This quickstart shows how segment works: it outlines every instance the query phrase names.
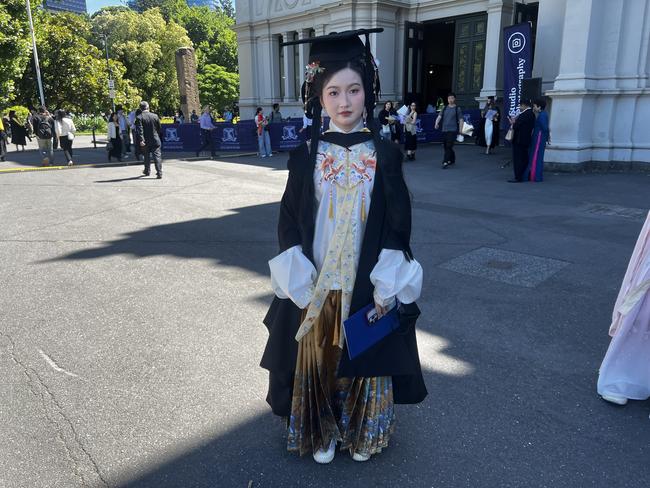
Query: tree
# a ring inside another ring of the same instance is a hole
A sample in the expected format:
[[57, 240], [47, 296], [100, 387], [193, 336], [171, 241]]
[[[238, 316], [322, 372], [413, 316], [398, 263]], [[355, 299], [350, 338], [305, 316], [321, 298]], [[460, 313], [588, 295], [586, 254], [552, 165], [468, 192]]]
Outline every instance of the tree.
[[[44, 92], [47, 106], [51, 109], [64, 108], [75, 112], [96, 113], [104, 110], [109, 104], [107, 80], [108, 76], [102, 51], [88, 42], [92, 35], [88, 18], [80, 15], [69, 13], [52, 14], [46, 11], [41, 10], [35, 13], [34, 23]], [[34, 65], [32, 60], [25, 69], [18, 87], [18, 96], [24, 105], [36, 106], [40, 104], [37, 95], [37, 83]], [[121, 63], [113, 61], [111, 66], [117, 94], [116, 103], [125, 103], [138, 98], [137, 90], [123, 77], [125, 69]]]
[[[16, 99], [16, 80], [20, 79], [30, 58], [31, 42], [25, 0], [3, 0], [0, 4], [0, 104], [7, 106]], [[35, 11], [40, 2], [36, 0], [32, 3], [32, 10]]]
[[234, 20], [235, 18], [235, 8], [232, 0], [215, 0], [215, 6], [216, 10], [224, 13], [225, 15]]
[[153, 108], [169, 114], [179, 107], [179, 93], [175, 62], [175, 53], [178, 48], [192, 45], [185, 29], [174, 21], [166, 22], [158, 8], [152, 8], [141, 14], [131, 10], [111, 11], [101, 10], [92, 20], [93, 42], [96, 46], [101, 45], [103, 34], [107, 38], [112, 58], [119, 60], [126, 68], [125, 77], [132, 81], [144, 99], [148, 100]]
[[239, 74], [228, 72], [225, 68], [212, 64], [204, 65], [203, 73], [198, 74], [198, 80], [201, 104], [204, 105], [208, 104], [220, 111], [226, 106], [231, 104], [239, 98]]

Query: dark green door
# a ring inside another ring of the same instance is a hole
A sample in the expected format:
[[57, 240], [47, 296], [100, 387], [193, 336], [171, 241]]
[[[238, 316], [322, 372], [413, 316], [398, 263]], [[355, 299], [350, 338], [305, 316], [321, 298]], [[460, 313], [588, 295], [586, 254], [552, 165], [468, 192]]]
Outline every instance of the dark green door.
[[463, 108], [474, 108], [478, 105], [474, 98], [479, 96], [483, 83], [483, 77], [486, 41], [487, 15], [479, 15], [456, 20], [453, 85], [457, 98], [457, 103]]

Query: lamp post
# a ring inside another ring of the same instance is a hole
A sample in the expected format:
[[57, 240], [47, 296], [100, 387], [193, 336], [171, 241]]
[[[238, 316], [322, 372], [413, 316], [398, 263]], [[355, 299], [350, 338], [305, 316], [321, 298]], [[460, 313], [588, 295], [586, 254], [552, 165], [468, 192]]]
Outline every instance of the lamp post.
[[39, 61], [38, 56], [35, 36], [31, 12], [30, 0], [26, 0], [26, 6], [30, 29], [31, 34], [33, 51], [35, 67], [41, 103], [42, 106], [45, 107], [45, 100], [41, 76]]
[[107, 69], [109, 77], [108, 80], [109, 98], [111, 98], [112, 107], [112, 111], [115, 112], [114, 91], [114, 82], [110, 65], [109, 61], [108, 44], [108, 39], [105, 33], [101, 35], [103, 40], [105, 48], [106, 59]]

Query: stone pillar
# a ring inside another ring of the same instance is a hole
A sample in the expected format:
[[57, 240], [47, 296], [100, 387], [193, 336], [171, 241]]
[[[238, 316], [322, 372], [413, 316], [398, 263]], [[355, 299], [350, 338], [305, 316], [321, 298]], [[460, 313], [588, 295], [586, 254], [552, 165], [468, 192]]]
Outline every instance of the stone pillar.
[[[284, 85], [284, 97], [283, 102], [295, 102], [297, 97], [295, 91], [295, 73], [294, 50], [298, 46], [293, 45], [284, 47], [284, 71], [285, 77], [283, 81]], [[284, 42], [292, 41], [294, 32], [292, 31], [287, 31], [282, 34]]]
[[[258, 60], [256, 44], [251, 26], [240, 26], [237, 31], [238, 56], [240, 60], [239, 66], [240, 82], [240, 94], [239, 103], [240, 115], [242, 119], [252, 119], [258, 102], [257, 95], [256, 81], [258, 77]], [[246, 58], [247, 62], [240, 62]]]
[[194, 109], [197, 114], [201, 113], [197, 76], [196, 62], [193, 48], [189, 47], [181, 47], [176, 52], [176, 66], [178, 82], [180, 94], [180, 107], [187, 120]]
[[257, 65], [258, 71], [254, 74], [256, 79], [257, 89], [259, 96], [258, 103], [264, 108], [266, 113], [270, 113], [270, 106], [277, 101], [281, 101], [280, 94], [279, 44], [279, 35], [266, 34], [259, 37], [257, 41]]
[[514, 9], [511, 3], [506, 4], [501, 0], [489, 0], [487, 11], [488, 16], [486, 30], [486, 44], [484, 66], [483, 86], [479, 98], [485, 101], [488, 96], [496, 96], [500, 99], [503, 99], [503, 57], [502, 36], [503, 28], [512, 24], [513, 14]]

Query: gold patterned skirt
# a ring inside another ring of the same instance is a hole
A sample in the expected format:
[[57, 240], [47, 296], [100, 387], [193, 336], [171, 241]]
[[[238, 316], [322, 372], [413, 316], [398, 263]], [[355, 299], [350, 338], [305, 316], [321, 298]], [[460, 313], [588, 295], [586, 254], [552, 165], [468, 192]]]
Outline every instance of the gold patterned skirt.
[[340, 444], [340, 449], [367, 455], [376, 454], [386, 447], [395, 422], [392, 377], [346, 378], [337, 378], [336, 374], [341, 355], [347, 352], [338, 347], [341, 330], [340, 320], [341, 291], [331, 291], [321, 312], [312, 329], [299, 343], [290, 417], [288, 421], [288, 451], [298, 451], [301, 455], [321, 449], [327, 449], [333, 439]]

